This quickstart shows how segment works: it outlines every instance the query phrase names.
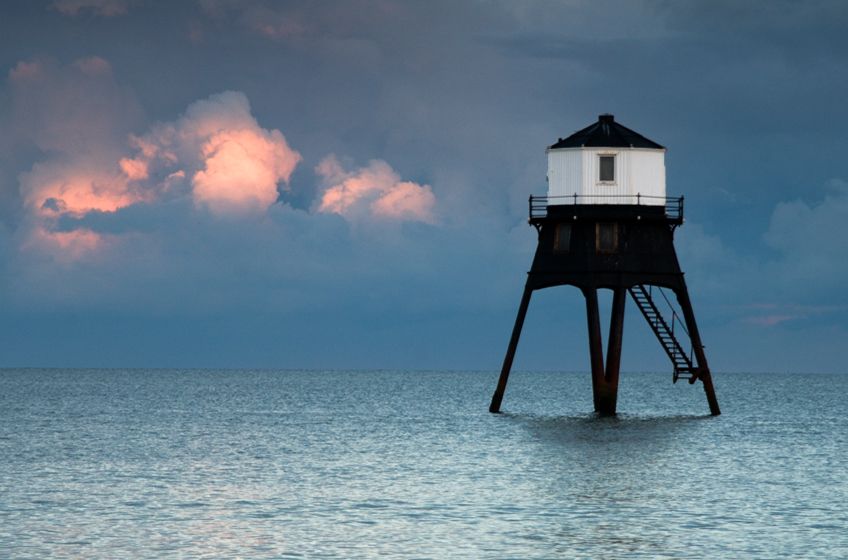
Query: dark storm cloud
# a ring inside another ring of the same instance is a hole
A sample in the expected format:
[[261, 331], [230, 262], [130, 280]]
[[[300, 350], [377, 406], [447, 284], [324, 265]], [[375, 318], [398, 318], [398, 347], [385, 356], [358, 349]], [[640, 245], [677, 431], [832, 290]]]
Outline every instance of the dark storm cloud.
[[[787, 124], [795, 131], [838, 132], [834, 112], [844, 119], [845, 104], [836, 104], [834, 96], [848, 85], [848, 44], [843, 35], [848, 19], [848, 6], [841, 2], [800, 3], [794, 2], [664, 2], [647, 4], [643, 7], [654, 19], [649, 32], [623, 32], [622, 28], [607, 29], [599, 19], [585, 22], [596, 32], [576, 36], [559, 33], [509, 33], [481, 39], [511, 56], [568, 61], [586, 70], [606, 85], [618, 85], [607, 96], [639, 96], [645, 105], [652, 92], [658, 99], [673, 100], [678, 110], [701, 106], [702, 129], [739, 124], [733, 132], [741, 132], [741, 126], [758, 126], [751, 133], [786, 131]], [[719, 117], [708, 105], [720, 106], [724, 119]], [[780, 111], [791, 106], [793, 111]]]
[[[158, 365], [201, 362], [202, 344], [184, 331], [195, 327], [234, 352], [227, 365], [297, 366], [496, 367], [536, 240], [525, 221], [528, 195], [545, 192], [545, 146], [611, 111], [623, 123], [666, 146], [670, 194], [686, 194], [687, 223], [677, 234], [680, 256], [717, 367], [763, 369], [794, 357], [781, 354], [790, 330], [804, 324], [806, 347], [846, 347], [844, 223], [848, 115], [842, 98], [848, 87], [847, 9], [842, 2], [312, 2], [62, 0], [4, 4], [0, 21], [0, 55], [7, 77], [0, 95], [0, 202], [6, 228], [0, 233], [5, 310], [27, 326], [72, 312], [99, 324], [147, 325], [141, 344], [156, 344], [158, 323], [178, 355], [150, 358]], [[563, 367], [561, 348], [584, 358], [581, 303], [566, 291], [540, 295], [528, 321], [526, 367]], [[255, 345], [227, 346], [248, 323]], [[838, 358], [812, 358], [810, 369], [835, 370]], [[215, 114], [237, 124], [202, 132]], [[645, 351], [637, 359], [663, 368], [662, 354]], [[141, 356], [117, 328], [113, 342]], [[36, 350], [22, 350], [15, 363], [33, 363]], [[236, 196], [259, 185], [254, 203]], [[226, 212], [234, 200], [243, 212]], [[43, 337], [34, 325], [26, 337]]]

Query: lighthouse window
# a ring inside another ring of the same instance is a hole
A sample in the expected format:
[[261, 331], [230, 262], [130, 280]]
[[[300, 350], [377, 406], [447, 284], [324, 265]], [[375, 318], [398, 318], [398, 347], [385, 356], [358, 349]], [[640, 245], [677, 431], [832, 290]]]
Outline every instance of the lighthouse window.
[[559, 223], [557, 226], [554, 247], [554, 253], [565, 253], [569, 252], [571, 225], [570, 223]]
[[599, 180], [602, 182], [615, 182], [615, 156], [600, 156]]
[[612, 253], [617, 252], [617, 223], [596, 223], [596, 250], [600, 253]]

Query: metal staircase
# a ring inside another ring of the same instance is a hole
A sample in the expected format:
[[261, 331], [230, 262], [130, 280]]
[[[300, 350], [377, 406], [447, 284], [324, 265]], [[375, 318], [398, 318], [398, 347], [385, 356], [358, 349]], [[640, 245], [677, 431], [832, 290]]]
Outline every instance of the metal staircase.
[[694, 383], [698, 375], [698, 368], [694, 366], [691, 357], [686, 354], [675, 336], [675, 325], [677, 322], [689, 338], [688, 331], [661, 289], [657, 288], [672, 310], [672, 318], [670, 327], [659, 311], [652, 297], [652, 286], [636, 285], [628, 289], [631, 295], [665, 350], [674, 365], [673, 382], [676, 383], [678, 379], [688, 379], [690, 383]]

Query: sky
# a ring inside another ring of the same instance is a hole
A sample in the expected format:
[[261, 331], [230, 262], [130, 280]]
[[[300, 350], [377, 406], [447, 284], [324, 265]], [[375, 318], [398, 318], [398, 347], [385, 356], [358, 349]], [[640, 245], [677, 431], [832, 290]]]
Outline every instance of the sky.
[[[685, 222], [674, 239], [713, 372], [847, 372], [848, 352], [848, 3], [841, 1], [653, 0], [248, 1], [244, 0], [9, 0], [0, 8], [0, 367], [344, 368], [497, 370], [502, 362], [537, 239], [527, 222], [528, 196], [546, 194], [546, 147], [611, 112], [617, 121], [666, 147], [667, 194], [685, 197]], [[576, 287], [560, 287], [534, 292], [514, 366], [518, 370], [589, 370], [585, 303]], [[671, 372], [669, 361], [631, 300], [626, 309], [622, 370]], [[601, 311], [609, 313], [611, 295], [604, 290]]]

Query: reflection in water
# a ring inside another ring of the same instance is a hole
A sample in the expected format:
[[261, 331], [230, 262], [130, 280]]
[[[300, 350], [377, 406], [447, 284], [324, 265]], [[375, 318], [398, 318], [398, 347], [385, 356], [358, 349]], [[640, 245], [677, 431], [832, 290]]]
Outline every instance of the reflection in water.
[[569, 417], [546, 417], [527, 415], [516, 415], [510, 418], [527, 431], [534, 446], [534, 455], [539, 463], [541, 473], [533, 479], [537, 482], [536, 498], [539, 503], [550, 503], [552, 508], [571, 512], [568, 516], [560, 516], [562, 523], [541, 546], [571, 557], [584, 553], [598, 554], [607, 550], [612, 558], [624, 551], [648, 555], [683, 554], [673, 532], [679, 522], [671, 512], [678, 501], [679, 480], [669, 479], [677, 471], [682, 479], [691, 467], [690, 458], [680, 451], [699, 422], [711, 422], [712, 416], [680, 416], [642, 417], [622, 414], [609, 418], [592, 414]]
[[710, 418], [702, 392], [685, 385], [671, 385], [667, 375], [635, 374], [622, 376], [618, 417], [593, 416], [587, 374], [514, 373], [501, 416], [485, 412], [497, 375], [490, 372], [447, 372], [0, 370], [0, 557], [157, 558], [185, 557], [468, 558], [841, 558], [848, 547], [848, 464], [848, 416], [843, 398], [848, 378], [840, 376], [715, 376], [724, 415]]

